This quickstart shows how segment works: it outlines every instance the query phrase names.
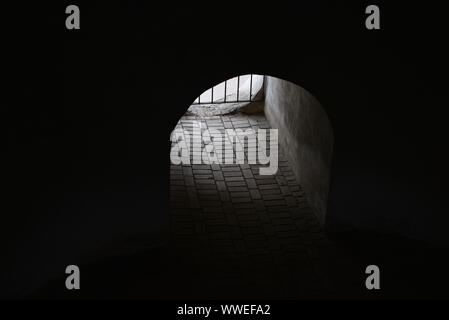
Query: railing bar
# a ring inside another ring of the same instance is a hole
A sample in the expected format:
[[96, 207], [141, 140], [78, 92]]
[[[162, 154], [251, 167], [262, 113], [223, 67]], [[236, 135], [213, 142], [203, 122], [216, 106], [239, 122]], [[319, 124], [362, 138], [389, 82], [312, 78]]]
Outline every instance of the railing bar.
[[253, 78], [253, 74], [251, 74], [250, 77], [250, 90], [249, 101], [253, 100], [252, 99], [252, 86]]
[[265, 75], [263, 75], [262, 91], [263, 96], [265, 96]]
[[238, 76], [237, 79], [237, 97], [236, 102], [239, 102], [239, 90], [240, 80], [240, 76]]
[[213, 103], [214, 88], [213, 86], [211, 89], [211, 103]]
[[226, 99], [227, 89], [227, 80], [225, 81], [224, 94], [224, 103], [226, 103]]

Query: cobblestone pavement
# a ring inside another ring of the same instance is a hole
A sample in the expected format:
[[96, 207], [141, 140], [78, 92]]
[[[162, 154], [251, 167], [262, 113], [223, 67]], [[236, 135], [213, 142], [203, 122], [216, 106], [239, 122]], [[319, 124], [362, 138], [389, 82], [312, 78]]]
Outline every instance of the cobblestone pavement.
[[[171, 164], [170, 175], [170, 202], [171, 238], [174, 254], [181, 268], [187, 268], [191, 274], [191, 294], [196, 288], [205, 295], [232, 297], [265, 297], [269, 298], [330, 297], [337, 295], [341, 270], [349, 271], [352, 267], [338, 247], [326, 239], [322, 227], [309, 206], [304, 192], [298, 183], [290, 165], [279, 149], [279, 169], [275, 175], [259, 175], [259, 164], [206, 164], [179, 165]], [[188, 132], [195, 142], [202, 138], [193, 134], [193, 129], [216, 129], [224, 133], [226, 129], [268, 129], [269, 125], [263, 115], [234, 114], [208, 117], [183, 116], [175, 129], [176, 133]], [[244, 141], [237, 140], [234, 150]], [[191, 149], [191, 157], [200, 150]], [[245, 146], [245, 160], [250, 150]], [[342, 287], [349, 287], [347, 282]]]

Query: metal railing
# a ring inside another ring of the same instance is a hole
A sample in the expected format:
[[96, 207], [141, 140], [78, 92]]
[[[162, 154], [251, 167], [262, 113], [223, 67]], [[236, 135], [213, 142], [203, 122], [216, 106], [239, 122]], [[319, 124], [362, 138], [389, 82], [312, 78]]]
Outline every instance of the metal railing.
[[237, 79], [236, 99], [232, 100], [228, 100], [227, 93], [228, 85], [228, 81], [232, 80], [232, 79], [224, 81], [224, 93], [223, 100], [218, 100], [214, 101], [214, 88], [222, 84], [221, 83], [205, 91], [203, 94], [209, 90], [211, 90], [211, 99], [208, 101], [201, 101], [201, 95], [192, 103], [193, 105], [210, 104], [231, 103], [248, 102], [261, 101], [264, 94], [265, 80], [265, 76], [261, 76], [262, 78], [262, 88], [261, 86], [262, 93], [257, 100], [253, 100], [253, 74], [250, 74], [249, 95], [247, 99], [241, 99], [240, 90], [241, 92], [240, 84], [240, 80], [241, 76], [236, 77]]

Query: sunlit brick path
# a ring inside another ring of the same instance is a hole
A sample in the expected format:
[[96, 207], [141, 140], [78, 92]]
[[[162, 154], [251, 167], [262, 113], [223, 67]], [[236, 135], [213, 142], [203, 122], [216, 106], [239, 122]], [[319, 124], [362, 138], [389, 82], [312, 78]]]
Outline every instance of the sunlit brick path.
[[[275, 175], [259, 175], [259, 164], [214, 164], [170, 165], [170, 203], [171, 239], [175, 257], [181, 267], [191, 271], [192, 281], [197, 286], [204, 284], [206, 288], [197, 288], [206, 296], [212, 292], [214, 296], [221, 293], [226, 297], [230, 291], [234, 296], [293, 297], [336, 296], [339, 278], [334, 273], [341, 268], [348, 270], [336, 246], [327, 240], [319, 223], [308, 203], [306, 197], [289, 164], [279, 149], [279, 169]], [[202, 137], [194, 135], [194, 129], [215, 129], [224, 133], [226, 129], [256, 130], [269, 128], [264, 115], [235, 114], [209, 117], [185, 116], [181, 118], [176, 128], [177, 133], [187, 132], [196, 141]], [[244, 144], [246, 161], [249, 149]], [[200, 150], [191, 149], [190, 156]], [[337, 254], [339, 263], [335, 264]], [[237, 140], [236, 145], [244, 142]]]

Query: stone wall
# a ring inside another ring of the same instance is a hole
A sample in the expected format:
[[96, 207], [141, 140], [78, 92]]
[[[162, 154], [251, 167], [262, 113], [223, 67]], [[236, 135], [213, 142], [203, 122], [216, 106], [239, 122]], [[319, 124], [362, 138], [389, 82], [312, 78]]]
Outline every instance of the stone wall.
[[317, 100], [306, 90], [292, 83], [273, 77], [267, 77], [266, 82], [265, 113], [268, 121], [273, 128], [278, 128], [280, 146], [294, 169], [297, 179], [304, 189], [310, 204], [314, 209], [320, 221], [324, 223], [327, 206], [327, 201], [330, 179], [330, 171], [333, 142], [333, 131], [326, 113]]

